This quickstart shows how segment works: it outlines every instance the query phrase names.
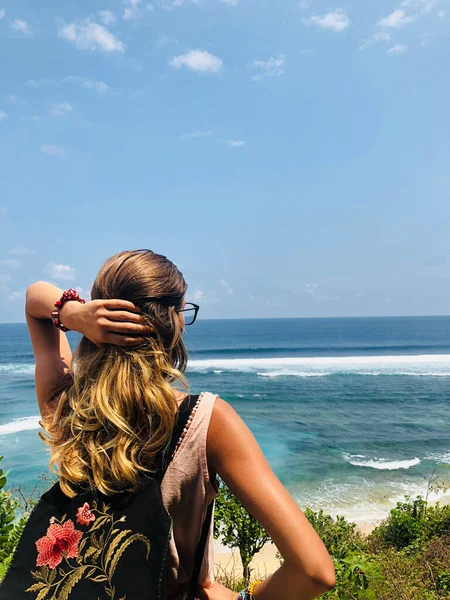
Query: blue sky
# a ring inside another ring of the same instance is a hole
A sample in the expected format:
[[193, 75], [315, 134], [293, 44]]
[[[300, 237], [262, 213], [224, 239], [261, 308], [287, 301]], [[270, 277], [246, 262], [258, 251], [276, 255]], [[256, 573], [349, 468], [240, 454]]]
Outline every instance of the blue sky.
[[189, 285], [188, 299], [200, 303], [202, 317], [332, 316], [450, 314], [450, 80], [448, 76], [450, 0], [389, 0], [336, 2], [328, 0], [169, 0], [66, 3], [47, 1], [0, 0], [0, 51], [2, 58], [0, 97], [0, 321], [23, 321], [24, 292], [31, 281], [42, 278], [87, 291], [103, 259], [119, 250], [146, 247], [167, 255], [179, 265]]

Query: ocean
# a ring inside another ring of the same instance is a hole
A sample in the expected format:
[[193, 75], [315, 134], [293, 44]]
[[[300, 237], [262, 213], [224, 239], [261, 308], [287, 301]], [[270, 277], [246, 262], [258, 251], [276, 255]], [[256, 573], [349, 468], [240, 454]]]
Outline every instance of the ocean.
[[[192, 394], [204, 390], [217, 393], [234, 407], [252, 430], [275, 472], [302, 508], [322, 509], [334, 515], [339, 514], [355, 521], [372, 521], [385, 517], [392, 506], [406, 495], [424, 494], [435, 465], [450, 461], [450, 317], [387, 318], [208, 320], [200, 320], [187, 329], [186, 342], [190, 356], [187, 374]], [[35, 487], [42, 490], [48, 484], [39, 477], [47, 470], [48, 452], [38, 438], [38, 414], [33, 381], [33, 356], [25, 324], [1, 324], [0, 329], [0, 454], [4, 456], [2, 467], [9, 470], [8, 483], [29, 492]], [[429, 496], [433, 499], [444, 498], [444, 491], [435, 491]], [[69, 333], [71, 344], [76, 344], [77, 334]]]

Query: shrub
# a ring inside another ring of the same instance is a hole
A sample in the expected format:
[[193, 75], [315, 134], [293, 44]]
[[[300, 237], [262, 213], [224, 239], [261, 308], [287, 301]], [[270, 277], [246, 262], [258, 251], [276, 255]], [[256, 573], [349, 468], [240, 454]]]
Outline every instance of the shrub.
[[340, 560], [352, 553], [365, 551], [367, 548], [367, 544], [361, 534], [356, 530], [357, 524], [349, 522], [343, 517], [339, 516], [335, 519], [321, 510], [319, 512], [315, 512], [308, 508], [303, 512], [325, 545], [328, 551], [335, 560]]
[[[21, 514], [17, 521], [17, 512], [21, 505], [20, 501], [8, 491], [3, 491], [7, 482], [7, 478], [2, 469], [0, 469], [0, 580], [3, 578], [23, 531], [27, 521], [27, 514]], [[1, 462], [4, 457], [0, 457]]]
[[369, 539], [372, 545], [372, 549], [376, 551], [376, 548], [391, 547], [397, 550], [408, 549], [413, 553], [435, 537], [440, 536], [450, 535], [450, 505], [442, 506], [438, 503], [430, 507], [425, 500], [419, 496], [414, 499], [407, 497], [404, 502], [399, 502], [396, 507], [392, 509], [387, 519], [373, 531]]
[[250, 578], [251, 572], [249, 565], [254, 555], [262, 549], [266, 543], [271, 539], [262, 526], [253, 518], [232, 493], [223, 481], [220, 481], [218, 495], [216, 499], [215, 510], [214, 535], [216, 539], [220, 537], [223, 544], [231, 548], [238, 548], [242, 562], [244, 579], [248, 582]]

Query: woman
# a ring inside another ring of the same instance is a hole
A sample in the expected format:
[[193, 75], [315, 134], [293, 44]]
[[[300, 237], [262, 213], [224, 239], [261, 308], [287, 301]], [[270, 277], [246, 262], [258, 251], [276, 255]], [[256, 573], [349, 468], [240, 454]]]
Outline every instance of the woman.
[[[174, 387], [174, 383], [187, 387], [184, 377], [187, 355], [182, 336], [185, 325], [195, 320], [198, 306], [185, 304], [186, 283], [175, 265], [166, 258], [146, 249], [120, 253], [107, 260], [96, 277], [89, 302], [59, 300], [63, 291], [48, 283], [38, 282], [27, 288], [26, 315], [36, 361], [36, 393], [52, 454], [51, 462], [57, 466], [61, 487], [66, 494], [75, 494], [78, 485], [88, 482], [107, 494], [121, 488], [133, 489], [141, 473], [151, 472], [152, 460], [169, 441], [177, 416], [178, 408], [188, 394]], [[334, 565], [323, 544], [294, 501], [271, 470], [252, 434], [237, 414], [225, 401], [209, 393], [201, 393], [183, 440], [167, 470], [161, 485], [163, 502], [173, 521], [173, 534], [168, 557], [168, 597], [172, 600], [184, 599], [194, 566], [194, 558], [208, 506], [216, 494], [215, 479], [218, 474], [243, 504], [268, 532], [285, 560], [280, 568], [251, 591], [257, 600], [304, 599], [316, 598], [334, 586]], [[211, 530], [199, 580], [198, 597], [212, 600], [237, 600], [238, 595], [214, 581]], [[72, 355], [65, 333], [66, 329], [78, 331], [83, 335], [72, 364]]]

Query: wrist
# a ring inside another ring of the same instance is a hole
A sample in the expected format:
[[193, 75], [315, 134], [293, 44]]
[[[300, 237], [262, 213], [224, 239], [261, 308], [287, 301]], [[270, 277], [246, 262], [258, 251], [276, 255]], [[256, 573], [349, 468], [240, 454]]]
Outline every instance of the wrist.
[[83, 307], [82, 303], [71, 301], [69, 302], [65, 302], [63, 306], [59, 310], [59, 317], [61, 324], [71, 330], [77, 331], [78, 316]]

